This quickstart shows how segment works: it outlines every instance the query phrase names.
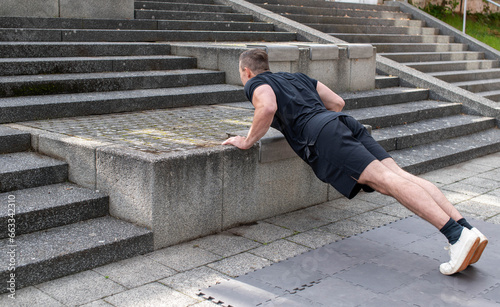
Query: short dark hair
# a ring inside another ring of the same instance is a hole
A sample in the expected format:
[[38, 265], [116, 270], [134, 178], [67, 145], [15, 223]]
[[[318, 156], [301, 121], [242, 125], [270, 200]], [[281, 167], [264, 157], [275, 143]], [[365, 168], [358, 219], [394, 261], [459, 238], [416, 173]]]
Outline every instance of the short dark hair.
[[258, 49], [252, 49], [242, 52], [239, 59], [241, 65], [240, 69], [247, 67], [253, 72], [257, 74], [265, 71], [269, 71], [269, 67], [268, 56], [265, 50], [256, 48]]

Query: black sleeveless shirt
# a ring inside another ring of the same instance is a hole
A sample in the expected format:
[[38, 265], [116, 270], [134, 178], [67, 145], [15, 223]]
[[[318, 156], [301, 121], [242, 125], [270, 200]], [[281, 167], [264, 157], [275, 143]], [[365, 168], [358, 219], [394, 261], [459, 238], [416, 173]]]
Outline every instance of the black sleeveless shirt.
[[273, 122], [271, 126], [276, 129], [282, 132], [294, 151], [303, 159], [307, 162], [309, 155], [309, 147], [314, 145], [318, 136], [322, 129], [327, 123], [341, 115], [345, 115], [343, 113], [330, 111], [326, 109], [316, 89], [317, 85], [317, 80], [313, 79], [302, 73], [291, 73], [283, 72], [273, 73], [268, 71], [259, 74], [248, 81], [245, 86], [245, 93], [248, 99], [252, 102], [253, 94], [256, 88], [264, 84], [270, 85], [276, 95], [277, 109]]

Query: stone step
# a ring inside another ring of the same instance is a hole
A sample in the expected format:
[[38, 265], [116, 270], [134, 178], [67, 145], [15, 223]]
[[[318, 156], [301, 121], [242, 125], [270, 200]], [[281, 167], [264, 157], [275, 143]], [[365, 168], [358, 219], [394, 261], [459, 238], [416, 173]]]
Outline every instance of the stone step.
[[158, 30], [193, 30], [216, 31], [255, 31], [257, 32], [274, 31], [274, 25], [270, 23], [260, 22], [247, 22], [225, 21], [205, 21], [191, 20], [187, 21], [169, 20], [162, 21], [158, 21]]
[[[19, 190], [1, 194], [2, 199], [15, 198], [16, 208], [16, 236], [24, 234], [78, 222], [107, 215], [109, 211], [107, 195], [69, 183], [61, 183], [59, 184], [49, 185], [33, 188]], [[3, 210], [0, 214], [0, 238], [8, 238], [7, 226], [9, 217], [7, 210]]]
[[41, 58], [6, 58], [0, 59], [0, 75], [8, 76], [17, 75], [59, 74], [62, 73], [78, 73], [136, 71], [164, 70], [191, 69], [196, 68], [196, 58], [165, 55], [166, 56], [138, 56], [96, 57], [79, 57]]
[[55, 57], [89, 57], [118, 56], [148, 56], [153, 55], [162, 56], [171, 54], [171, 48], [169, 44], [159, 43], [130, 42], [126, 43], [118, 42], [28, 42], [0, 42], [0, 59], [5, 58], [32, 58]]
[[453, 43], [455, 39], [451, 36], [439, 35], [406, 35], [384, 34], [366, 34], [344, 33], [327, 33], [335, 37], [351, 43], [439, 43], [444, 44]]
[[[15, 259], [15, 282], [16, 288], [21, 288], [100, 266], [106, 264], [153, 251], [153, 239], [151, 231], [108, 216], [32, 233], [15, 237], [14, 244], [7, 239], [0, 240], [0, 248], [4, 251], [14, 250], [15, 254], [2, 253], [1, 260], [6, 264], [1, 268], [0, 277], [6, 281], [10, 279], [10, 272], [7, 265], [11, 259]], [[8, 287], [2, 287], [2, 292], [6, 292]]]
[[500, 102], [500, 90], [492, 90], [494, 91], [479, 92], [475, 94], [477, 94], [494, 101], [496, 102]]
[[23, 151], [27, 151], [31, 149], [31, 135], [28, 133], [7, 127], [8, 126], [0, 126], [0, 154], [19, 152]]
[[0, 41], [30, 41], [47, 42], [51, 41], [56, 42], [60, 41], [69, 42], [145, 42], [168, 41], [292, 41], [296, 40], [296, 34], [287, 32], [227, 31], [193, 31], [171, 30], [113, 30], [101, 29], [97, 30], [77, 29], [7, 29], [0, 29]]
[[431, 100], [423, 100], [421, 101], [413, 101], [389, 105], [385, 105], [374, 107], [370, 107], [352, 110], [346, 110], [345, 112], [364, 124], [370, 125], [375, 129], [407, 124], [430, 119], [446, 116], [458, 115], [462, 111], [462, 106], [458, 103], [442, 102]]
[[310, 7], [333, 8], [355, 9], [360, 10], [383, 11], [387, 11], [400, 12], [399, 8], [394, 6], [376, 5], [356, 3], [349, 3], [328, 1], [318, 0], [251, 0], [247, 2], [250, 2], [256, 4], [285, 5], [298, 6], [304, 5]]
[[437, 72], [429, 73], [431, 75], [437, 78], [447, 82], [458, 82], [475, 80], [488, 79], [496, 79], [500, 78], [500, 68], [496, 68], [492, 69], [469, 70]]
[[59, 29], [127, 29], [158, 30], [158, 22], [153, 20], [138, 20], [116, 19], [101, 19], [79, 18], [55, 18], [33, 17], [0, 17], [0, 28], [20, 28]]
[[447, 71], [464, 70], [490, 69], [499, 67], [499, 60], [466, 60], [464, 61], [446, 61], [424, 62], [407, 62], [401, 63], [405, 65], [426, 73], [431, 72]]
[[422, 44], [414, 43], [393, 43], [389, 44], [385, 43], [370, 43], [377, 48], [377, 52], [383, 55], [383, 53], [408, 52], [410, 53], [415, 52], [451, 52], [465, 51], [469, 48], [466, 44], [454, 43], [445, 44], [439, 43], [420, 43]]
[[236, 13], [224, 13], [202, 12], [177, 11], [159, 10], [135, 10], [135, 19], [145, 19], [168, 20], [186, 20], [225, 21], [234, 21], [253, 22], [253, 17], [252, 15]]
[[484, 53], [480, 52], [468, 51], [464, 51], [460, 52], [414, 52], [408, 53], [404, 52], [396, 53], [383, 53], [382, 55], [395, 61], [402, 62], [422, 62], [445, 61], [454, 61], [471, 60], [475, 60], [484, 59]]
[[339, 94], [344, 100], [346, 104], [344, 110], [351, 110], [363, 108], [374, 107], [409, 102], [428, 99], [429, 91], [425, 89], [421, 89], [398, 87], [391, 88], [387, 88], [358, 92], [343, 93]]
[[302, 6], [293, 6], [281, 5], [263, 4], [265, 5], [260, 5], [261, 7], [279, 14], [300, 14], [311, 15], [334, 16], [355, 17], [372, 18], [395, 19], [410, 19], [412, 14], [407, 14], [402, 12], [392, 11], [381, 11], [367, 10], [347, 8], [326, 8]]
[[385, 76], [377, 75], [375, 79], [375, 88], [379, 89], [383, 88], [394, 87], [399, 87], [400, 83], [399, 77], [395, 76]]
[[[187, 0], [190, 2], [188, 3], [206, 4], [215, 4], [214, 0]], [[156, 2], [177, 3], [184, 3], [187, 1], [185, 0], [153, 0]]]
[[419, 174], [442, 168], [469, 160], [474, 157], [485, 155], [500, 151], [500, 130], [495, 128], [485, 131], [451, 139], [442, 140], [431, 144], [422, 145], [392, 152], [391, 154], [398, 164], [413, 174]]
[[225, 13], [232, 13], [233, 11], [230, 6], [210, 4], [195, 4], [186, 2], [182, 3], [167, 2], [151, 1], [135, 1], [134, 4], [136, 10], [142, 10], [140, 9], [149, 10], [155, 10], [178, 11], [206, 12]]
[[50, 95], [0, 98], [0, 123], [4, 123], [44, 119], [102, 114], [157, 109], [184, 107], [242, 101], [246, 99], [242, 87], [232, 85], [220, 84], [171, 88], [149, 89], [140, 90], [82, 93], [67, 95]]
[[261, 22], [207, 21], [189, 20], [123, 20], [101, 19], [52, 18], [18, 17], [0, 17], [0, 28], [39, 29], [105, 29], [122, 30], [126, 29], [133, 30], [171, 30], [175, 29], [182, 30], [204, 30], [225, 31], [229, 30], [240, 31], [273, 31], [274, 27], [272, 24]]
[[181, 87], [198, 85], [219, 84], [225, 82], [225, 72], [220, 72], [196, 69], [184, 69], [186, 70], [162, 71], [126, 72], [97, 73], [75, 74], [64, 74], [0, 77], [0, 97], [11, 97], [60, 94], [117, 91], [160, 88]]
[[311, 24], [305, 24], [322, 32], [331, 33], [351, 33], [378, 34], [384, 34], [427, 35], [436, 35], [440, 32], [435, 28], [413, 27], [407, 27], [385, 26], [377, 25], [339, 24]]
[[496, 78], [498, 79], [475, 80], [458, 82], [451, 83], [454, 85], [464, 89], [475, 93], [482, 92], [487, 92], [491, 91], [500, 90], [500, 78]]
[[304, 24], [343, 24], [366, 25], [393, 26], [402, 27], [424, 27], [425, 23], [419, 20], [401, 19], [393, 19], [371, 18], [356, 17], [334, 16], [308, 15], [304, 14], [280, 14], [283, 16]]
[[465, 115], [456, 115], [452, 116], [418, 121], [418, 122], [372, 130], [372, 135], [382, 146], [385, 150], [390, 151], [398, 150], [435, 142], [445, 139], [463, 136], [494, 128], [495, 126], [495, 118]]
[[64, 182], [67, 180], [68, 172], [68, 165], [64, 162], [32, 152], [19, 152], [15, 153], [0, 154], [0, 193], [40, 186]]

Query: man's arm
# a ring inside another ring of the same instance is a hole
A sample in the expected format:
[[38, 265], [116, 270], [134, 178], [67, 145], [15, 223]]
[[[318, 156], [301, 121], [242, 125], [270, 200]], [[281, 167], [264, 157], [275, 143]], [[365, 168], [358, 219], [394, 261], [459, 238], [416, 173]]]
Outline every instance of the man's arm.
[[238, 136], [232, 137], [223, 142], [222, 145], [233, 145], [241, 149], [249, 149], [266, 134], [270, 127], [277, 109], [277, 105], [275, 93], [269, 85], [265, 84], [256, 88], [253, 94], [252, 102], [255, 108], [253, 121], [247, 137]]
[[345, 104], [344, 100], [334, 92], [325, 85], [318, 81], [316, 89], [323, 103], [327, 109], [331, 111], [339, 112], [344, 108]]

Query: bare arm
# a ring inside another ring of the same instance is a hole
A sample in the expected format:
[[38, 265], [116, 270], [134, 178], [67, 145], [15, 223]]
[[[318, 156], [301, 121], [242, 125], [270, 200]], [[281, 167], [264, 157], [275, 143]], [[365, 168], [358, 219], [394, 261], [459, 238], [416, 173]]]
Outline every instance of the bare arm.
[[238, 136], [232, 137], [223, 142], [222, 145], [233, 145], [241, 149], [249, 149], [266, 134], [270, 127], [275, 113], [277, 109], [277, 105], [275, 93], [269, 85], [265, 84], [260, 86], [254, 91], [252, 101], [255, 108], [253, 121], [247, 137]]
[[345, 104], [344, 100], [334, 92], [325, 85], [318, 81], [317, 84], [317, 91], [323, 103], [327, 109], [331, 111], [339, 112], [344, 108]]

